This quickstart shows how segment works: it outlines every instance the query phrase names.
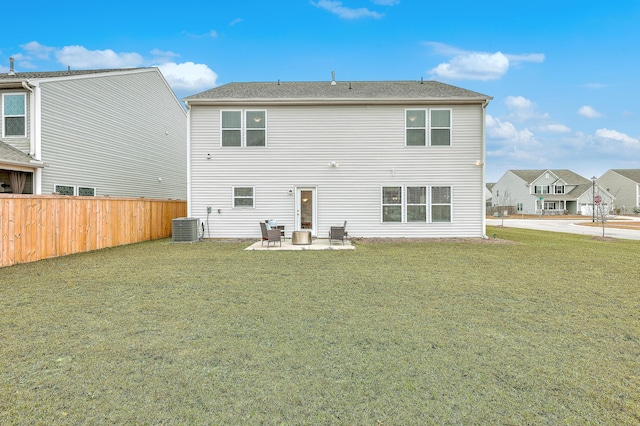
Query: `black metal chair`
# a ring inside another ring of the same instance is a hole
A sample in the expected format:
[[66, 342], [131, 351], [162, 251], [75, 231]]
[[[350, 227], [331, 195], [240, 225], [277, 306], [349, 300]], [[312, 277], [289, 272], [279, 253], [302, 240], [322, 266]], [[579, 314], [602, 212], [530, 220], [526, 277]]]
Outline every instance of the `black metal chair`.
[[261, 245], [263, 246], [264, 241], [267, 241], [268, 245], [272, 242], [275, 244], [277, 241], [281, 245], [282, 242], [281, 237], [281, 231], [278, 229], [267, 229], [266, 223], [260, 221], [260, 224], [262, 235]]

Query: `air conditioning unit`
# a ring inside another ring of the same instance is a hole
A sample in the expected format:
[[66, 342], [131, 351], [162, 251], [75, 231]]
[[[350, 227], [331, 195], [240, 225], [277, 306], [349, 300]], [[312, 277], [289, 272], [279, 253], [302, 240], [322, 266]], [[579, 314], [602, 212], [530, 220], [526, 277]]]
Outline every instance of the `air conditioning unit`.
[[190, 218], [177, 218], [172, 220], [172, 242], [198, 242], [198, 232], [199, 218]]

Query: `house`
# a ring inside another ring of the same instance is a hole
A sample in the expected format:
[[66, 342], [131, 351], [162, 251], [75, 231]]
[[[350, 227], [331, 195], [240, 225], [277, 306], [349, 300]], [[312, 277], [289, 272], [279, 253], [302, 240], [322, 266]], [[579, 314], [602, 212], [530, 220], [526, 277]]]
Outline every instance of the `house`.
[[633, 213], [635, 209], [640, 209], [640, 169], [611, 169], [604, 173], [598, 180], [598, 184], [616, 197], [616, 206], [624, 213]]
[[375, 237], [481, 237], [485, 236], [484, 169], [485, 147], [485, 108], [492, 97], [433, 81], [339, 82], [333, 79], [325, 82], [279, 82], [231, 83], [185, 98], [189, 116], [189, 167], [188, 207], [190, 216], [200, 218], [205, 226], [205, 237], [218, 238], [260, 236], [259, 221], [272, 219], [284, 226], [287, 238], [295, 230], [310, 230], [315, 237], [327, 238], [331, 226], [341, 225], [347, 220], [347, 231], [352, 236]]
[[186, 111], [157, 68], [98, 70], [72, 70], [53, 72], [16, 72], [11, 61], [10, 72], [0, 74], [0, 191], [27, 194], [100, 195], [159, 198], [186, 198]]
[[[517, 213], [528, 214], [578, 214], [593, 215], [593, 205], [597, 204], [610, 211], [614, 205], [615, 198], [600, 185], [569, 170], [508, 170], [493, 187], [492, 191], [493, 195], [492, 202], [494, 206], [516, 206]], [[601, 197], [599, 202], [594, 202], [594, 195]]]

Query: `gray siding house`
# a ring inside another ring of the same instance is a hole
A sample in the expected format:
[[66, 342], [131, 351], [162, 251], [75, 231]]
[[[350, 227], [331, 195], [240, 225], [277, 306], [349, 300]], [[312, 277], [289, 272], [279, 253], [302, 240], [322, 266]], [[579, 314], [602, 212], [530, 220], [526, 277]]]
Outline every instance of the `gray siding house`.
[[640, 169], [611, 169], [604, 173], [598, 180], [599, 185], [607, 189], [612, 195], [616, 197], [616, 206], [624, 213], [632, 213], [636, 209], [640, 208]]
[[569, 170], [508, 170], [492, 188], [492, 206], [515, 206], [518, 213], [527, 214], [578, 214], [593, 215], [594, 195], [602, 198], [600, 205], [607, 210], [613, 209], [615, 198], [600, 185]]
[[189, 216], [200, 218], [205, 225], [205, 238], [260, 237], [259, 222], [272, 219], [285, 226], [285, 237], [295, 230], [310, 230], [315, 237], [327, 238], [330, 227], [346, 223], [351, 237], [485, 237], [485, 108], [492, 97], [434, 81], [332, 82], [287, 82], [231, 83], [185, 98], [189, 116], [188, 201]]
[[14, 72], [12, 63], [11, 72], [0, 75], [0, 193], [7, 192], [32, 194], [97, 195], [186, 199], [186, 112], [157, 68], [46, 72]]

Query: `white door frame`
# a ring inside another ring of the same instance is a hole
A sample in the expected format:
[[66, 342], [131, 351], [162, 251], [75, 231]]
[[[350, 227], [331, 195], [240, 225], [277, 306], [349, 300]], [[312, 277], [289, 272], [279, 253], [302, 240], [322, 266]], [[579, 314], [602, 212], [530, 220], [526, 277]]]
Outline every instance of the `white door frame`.
[[[307, 230], [311, 231], [313, 236], [317, 236], [317, 187], [307, 186], [302, 187], [296, 187], [295, 208], [295, 230]], [[306, 208], [310, 209], [311, 217], [311, 222], [305, 221], [303, 229], [303, 213], [302, 211], [303, 203], [307, 203]], [[304, 193], [305, 197], [303, 200], [303, 194]]]

